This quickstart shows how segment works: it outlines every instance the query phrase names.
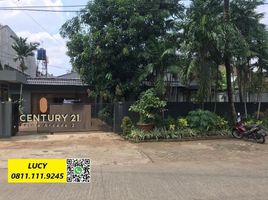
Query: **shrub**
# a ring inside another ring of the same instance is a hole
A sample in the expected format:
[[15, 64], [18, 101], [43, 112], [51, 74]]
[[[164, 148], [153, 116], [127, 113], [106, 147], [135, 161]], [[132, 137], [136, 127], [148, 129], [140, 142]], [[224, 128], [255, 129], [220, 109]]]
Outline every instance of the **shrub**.
[[184, 128], [186, 129], [182, 129], [178, 130], [178, 136], [179, 134], [181, 138], [196, 137], [198, 136], [198, 131], [190, 128]]
[[145, 91], [140, 97], [138, 101], [137, 101], [130, 107], [129, 111], [131, 111], [139, 113], [140, 117], [140, 123], [146, 123], [154, 121], [157, 112], [158, 112], [166, 106], [166, 102], [161, 100], [160, 99], [160, 98], [156, 96], [155, 91], [152, 89], [148, 89], [150, 90]]
[[154, 139], [159, 140], [157, 139], [163, 138], [163, 137], [165, 134], [165, 130], [163, 129], [156, 129], [158, 128], [155, 129], [149, 133], [149, 138], [147, 139]]
[[268, 117], [264, 117], [266, 118], [262, 119], [262, 125], [264, 129], [268, 129]]
[[131, 120], [128, 116], [125, 116], [122, 120], [122, 122], [121, 127], [123, 131], [123, 135], [128, 135], [132, 132], [131, 131], [133, 124]]
[[165, 121], [165, 125], [166, 129], [171, 130], [175, 130], [176, 126], [176, 124], [175, 119], [170, 116], [169, 115]]
[[225, 130], [229, 128], [228, 121], [223, 118], [219, 116], [217, 116], [217, 121], [216, 125], [217, 123], [217, 128], [220, 129], [221, 129]]
[[174, 130], [169, 130], [162, 128], [158, 129], [154, 129], [151, 133], [152, 133], [152, 139], [171, 139], [178, 138], [179, 136], [178, 132]]
[[143, 131], [139, 129], [132, 129], [130, 134], [128, 135], [127, 136], [128, 139], [134, 139], [136, 142], [141, 141], [145, 139], [147, 133], [146, 133]]
[[188, 128], [175, 130], [176, 131], [171, 130], [167, 130], [163, 128], [157, 128], [150, 132], [145, 132], [139, 129], [132, 129], [130, 134], [125, 136], [127, 139], [131, 139], [137, 142], [145, 140], [156, 140], [163, 139], [190, 138], [196, 138], [206, 136], [225, 136], [230, 135], [230, 131], [228, 130], [220, 130], [204, 132], [201, 132], [195, 129]]
[[210, 133], [209, 134], [209, 135], [220, 136], [230, 136], [231, 135], [231, 131], [227, 129], [222, 129], [224, 130], [220, 130], [214, 131]]
[[188, 127], [188, 125], [189, 127], [188, 122], [186, 118], [178, 118], [178, 126], [180, 129], [184, 129]]
[[253, 118], [250, 118], [246, 119], [244, 123], [246, 126], [257, 125], [261, 125], [263, 122], [260, 120], [258, 120]]
[[156, 140], [161, 139], [172, 139], [177, 138], [180, 136], [178, 131], [175, 131], [167, 130], [163, 128], [157, 128], [150, 132], [145, 132], [141, 130], [137, 129], [132, 129], [130, 134], [125, 137], [128, 139], [132, 139], [137, 142], [140, 141], [154, 139]]
[[215, 129], [217, 126], [217, 115], [209, 111], [205, 110], [198, 109], [198, 110], [193, 111], [189, 112], [189, 113], [187, 117], [188, 122], [190, 127], [200, 131], [209, 131]]

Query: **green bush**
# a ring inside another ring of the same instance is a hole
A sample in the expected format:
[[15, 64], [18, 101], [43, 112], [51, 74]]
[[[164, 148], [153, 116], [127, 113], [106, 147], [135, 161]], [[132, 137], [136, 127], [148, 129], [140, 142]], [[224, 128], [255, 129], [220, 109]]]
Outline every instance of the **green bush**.
[[172, 139], [180, 137], [179, 132], [175, 131], [167, 130], [163, 128], [157, 128], [150, 132], [145, 132], [141, 130], [137, 129], [132, 129], [130, 134], [126, 136], [127, 139], [131, 139], [137, 142], [140, 141], [147, 140], [151, 140], [168, 139]]
[[176, 124], [175, 119], [170, 116], [169, 115], [165, 121], [165, 126], [167, 130], [175, 130], [176, 126]]
[[151, 133], [152, 137], [151, 139], [157, 139], [155, 140], [162, 139], [171, 139], [178, 138], [179, 136], [178, 132], [174, 130], [169, 130], [162, 128], [158, 129], [154, 129]]
[[219, 116], [217, 116], [217, 120], [216, 125], [217, 123], [217, 128], [221, 130], [225, 130], [229, 128], [228, 121], [223, 118]]
[[187, 116], [187, 120], [189, 123], [189, 125], [190, 127], [199, 131], [208, 131], [213, 130], [217, 128], [217, 122], [218, 116], [210, 111], [198, 109], [199, 110], [191, 111]]
[[266, 129], [268, 129], [268, 117], [264, 117], [266, 118], [262, 119], [262, 126]]
[[262, 120], [258, 120], [254, 118], [249, 118], [245, 120], [244, 123], [246, 126], [256, 125], [260, 125], [264, 122]]
[[146, 133], [143, 131], [139, 129], [132, 129], [130, 134], [125, 137], [128, 139], [132, 139], [136, 141], [136, 142], [141, 141], [145, 139], [147, 133]]
[[154, 90], [153, 89], [149, 89], [143, 93], [142, 94], [138, 100], [134, 104], [130, 106], [129, 111], [135, 112], [139, 113], [140, 119], [139, 118], [140, 123], [149, 123], [155, 120], [155, 117], [157, 113], [166, 106], [166, 102], [161, 100], [156, 94]]
[[189, 128], [184, 128], [186, 129], [180, 129], [177, 131], [181, 138], [182, 138], [197, 137], [199, 133], [198, 132], [197, 130]]
[[229, 130], [227, 129], [221, 129], [223, 130], [218, 130], [211, 132], [209, 132], [208, 136], [212, 135], [213, 136], [230, 136], [231, 134], [230, 128]]
[[182, 129], [186, 129], [189, 125], [188, 126], [188, 122], [186, 118], [178, 118], [178, 128]]
[[125, 136], [128, 139], [134, 140], [136, 142], [147, 140], [155, 140], [164, 139], [191, 138], [197, 138], [207, 136], [225, 136], [230, 135], [230, 131], [228, 130], [219, 130], [202, 132], [195, 129], [189, 128], [175, 130], [175, 131], [162, 128], [157, 128], [150, 132], [145, 132], [139, 129], [132, 129], [130, 134]]
[[122, 122], [121, 127], [123, 131], [123, 135], [129, 135], [131, 132], [131, 130], [133, 126], [132, 120], [127, 116], [125, 116], [122, 120]]

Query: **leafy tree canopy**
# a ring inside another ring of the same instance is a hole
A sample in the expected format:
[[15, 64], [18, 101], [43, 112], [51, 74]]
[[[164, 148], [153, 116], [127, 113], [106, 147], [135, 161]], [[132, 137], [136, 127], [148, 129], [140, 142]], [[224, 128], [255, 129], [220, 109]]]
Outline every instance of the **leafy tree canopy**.
[[[69, 39], [67, 46], [72, 65], [81, 75], [84, 81], [89, 84], [92, 93], [111, 100], [127, 98], [134, 94], [139, 94], [141, 82], [157, 71], [158, 70], [151, 70], [153, 73], [147, 73], [146, 76], [142, 76], [148, 66], [156, 54], [149, 52], [153, 45], [162, 44], [158, 47], [161, 51], [160, 55], [165, 52], [161, 49], [164, 38], [171, 38], [176, 43], [176, 37], [171, 37], [176, 31], [178, 22], [183, 18], [184, 10], [183, 6], [179, 4], [179, 0], [171, 0], [167, 1], [157, 0], [99, 0], [97, 1], [89, 2], [87, 6], [80, 15], [68, 21], [62, 26], [61, 35]], [[160, 67], [155, 63], [154, 68]]]

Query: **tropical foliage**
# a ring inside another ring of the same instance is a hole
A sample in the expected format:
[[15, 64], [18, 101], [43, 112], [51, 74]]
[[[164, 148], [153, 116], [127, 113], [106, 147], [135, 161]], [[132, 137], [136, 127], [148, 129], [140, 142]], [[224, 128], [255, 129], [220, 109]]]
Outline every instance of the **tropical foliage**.
[[226, 121], [215, 114], [209, 111], [205, 110], [198, 109], [190, 112], [189, 113], [187, 117], [187, 120], [191, 128], [193, 128], [202, 132], [210, 131], [220, 129], [227, 128], [227, 121]]
[[[153, 87], [157, 95], [163, 100], [167, 93], [167, 77], [175, 78], [187, 87], [193, 81], [197, 81], [199, 87], [195, 99], [202, 103], [214, 97], [216, 102], [217, 91], [222, 90], [227, 91], [230, 109], [233, 123], [235, 116], [235, 109], [233, 101], [233, 89], [238, 89], [241, 102], [245, 102], [249, 93], [261, 93], [264, 89], [264, 74], [268, 68], [268, 35], [265, 25], [260, 22], [264, 15], [257, 12], [257, 7], [263, 5], [264, 0], [254, 0], [250, 1], [240, 0], [192, 0], [187, 8], [179, 0], [169, 1], [157, 0], [153, 1], [143, 0], [100, 0], [89, 2], [85, 9], [79, 15], [68, 21], [62, 26], [61, 35], [69, 40], [67, 46], [73, 68], [80, 73], [84, 81], [90, 85], [91, 94], [108, 101], [135, 99], [145, 90], [149, 87]], [[233, 73], [237, 74], [237, 78], [232, 78]]]
[[67, 45], [68, 51], [73, 67], [81, 74], [84, 81], [88, 83], [93, 94], [101, 97], [105, 95], [109, 100], [121, 100], [128, 99], [132, 94], [137, 95], [141, 92], [142, 81], [147, 78], [155, 82], [159, 82], [159, 88], [163, 79], [162, 73], [166, 71], [165, 66], [166, 62], [167, 49], [176, 38], [172, 37], [172, 33], [176, 29], [175, 24], [183, 15], [183, 8], [178, 0], [167, 3], [159, 0], [155, 1], [139, 0], [100, 0], [96, 1], [90, 1], [86, 7], [80, 15], [68, 21], [62, 26], [61, 35], [69, 39]]
[[152, 122], [155, 118], [157, 113], [160, 113], [165, 106], [166, 106], [166, 102], [161, 100], [158, 96], [157, 98], [155, 91], [152, 89], [150, 89], [141, 94], [140, 98], [131, 106], [129, 110], [135, 112], [139, 113], [140, 117], [140, 123], [145, 123]]
[[34, 56], [34, 52], [33, 51], [37, 50], [37, 48], [39, 44], [35, 43], [27, 43], [27, 38], [17, 37], [15, 37], [11, 36], [11, 37], [14, 41], [13, 45], [12, 43], [12, 48], [14, 49], [16, 53], [16, 58], [15, 56], [14, 61], [19, 61], [20, 65], [20, 69], [24, 74], [24, 72], [27, 68], [27, 66], [25, 64], [25, 58], [30, 56]]
[[121, 129], [122, 127], [123, 135], [129, 135], [131, 132], [131, 130], [133, 126], [132, 120], [127, 116], [125, 116], [122, 120]]

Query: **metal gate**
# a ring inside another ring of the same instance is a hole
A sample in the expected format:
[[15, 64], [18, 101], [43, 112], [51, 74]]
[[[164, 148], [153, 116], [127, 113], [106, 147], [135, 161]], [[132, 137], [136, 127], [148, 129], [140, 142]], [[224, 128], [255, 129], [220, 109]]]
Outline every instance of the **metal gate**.
[[20, 122], [19, 133], [45, 133], [68, 132], [77, 132], [100, 131], [112, 131], [113, 129], [114, 119], [113, 121], [114, 108], [113, 104], [82, 104], [76, 103], [72, 104], [68, 103], [61, 104], [53, 104], [49, 105], [45, 113], [36, 113], [24, 114], [20, 115]]
[[114, 104], [112, 103], [99, 103], [97, 104], [91, 104], [91, 114], [92, 130], [101, 131], [113, 131], [114, 123]]
[[18, 128], [19, 122], [18, 124], [19, 112], [19, 105], [15, 103], [7, 102], [0, 102], [0, 137], [10, 137], [16, 135], [16, 133], [18, 132]]

